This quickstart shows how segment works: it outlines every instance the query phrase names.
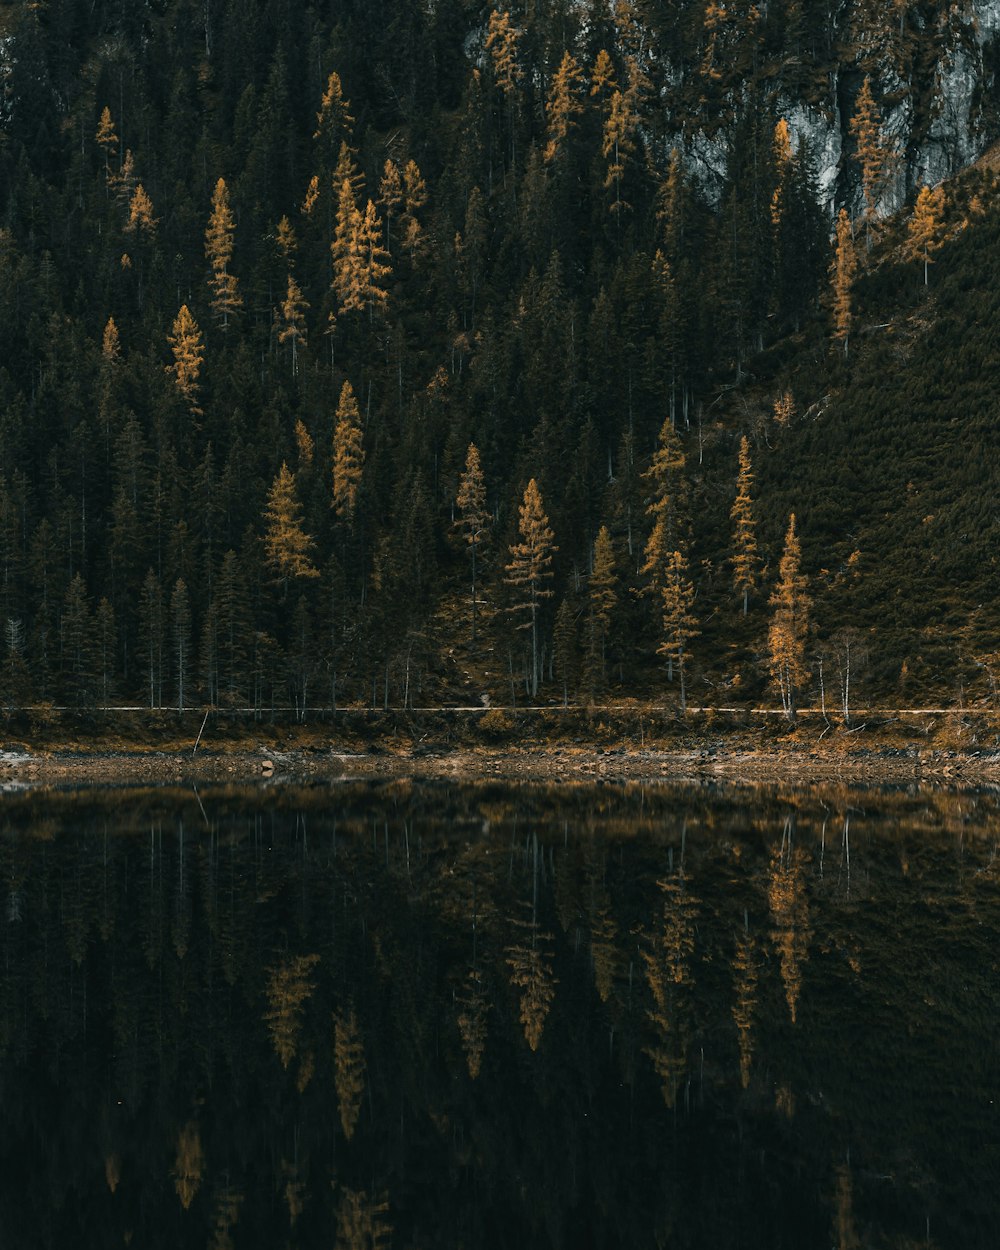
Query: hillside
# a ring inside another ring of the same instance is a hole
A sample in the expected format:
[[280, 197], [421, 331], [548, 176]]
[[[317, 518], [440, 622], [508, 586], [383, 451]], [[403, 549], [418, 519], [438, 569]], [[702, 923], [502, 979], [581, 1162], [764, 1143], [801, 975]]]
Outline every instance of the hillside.
[[[838, 701], [849, 673], [849, 701], [991, 703], [1000, 664], [1000, 613], [995, 604], [1000, 423], [994, 385], [1000, 201], [990, 148], [1000, 136], [1000, 5], [779, 0], [766, 5], [545, 0], [503, 9], [464, 0], [379, 4], [49, 2], [0, 5], [0, 604], [3, 704], [294, 706], [634, 699], [719, 704]], [[747, 441], [747, 608], [734, 569], [733, 509], [742, 439]], [[786, 538], [793, 513], [802, 560], [792, 562]]]

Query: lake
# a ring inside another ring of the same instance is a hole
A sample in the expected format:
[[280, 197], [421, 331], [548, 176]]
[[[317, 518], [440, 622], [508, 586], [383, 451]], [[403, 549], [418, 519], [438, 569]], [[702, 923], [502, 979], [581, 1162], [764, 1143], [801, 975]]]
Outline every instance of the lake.
[[379, 779], [284, 786], [8, 792], [0, 800], [0, 1245], [15, 1247], [652, 1247], [748, 1248], [994, 1246], [1000, 1226], [1000, 796], [993, 792], [669, 784], [462, 784]]

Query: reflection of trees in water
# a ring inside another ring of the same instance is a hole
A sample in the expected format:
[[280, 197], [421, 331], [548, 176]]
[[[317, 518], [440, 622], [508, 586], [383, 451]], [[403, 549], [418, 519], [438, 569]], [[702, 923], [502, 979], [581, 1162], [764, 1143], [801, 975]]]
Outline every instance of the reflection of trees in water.
[[267, 1008], [264, 1017], [277, 1055], [283, 1068], [287, 1069], [297, 1050], [303, 1019], [305, 1002], [313, 995], [315, 984], [311, 971], [319, 961], [319, 954], [296, 957], [270, 970], [266, 992]]
[[732, 1013], [738, 1032], [741, 1084], [745, 1090], [749, 1085], [753, 1045], [753, 1018], [757, 1005], [758, 961], [757, 945], [755, 939], [747, 933], [738, 938], [733, 959], [733, 975], [735, 998]]
[[209, 1250], [234, 1250], [233, 1231], [238, 1223], [240, 1210], [243, 1200], [243, 1194], [226, 1184], [221, 1187], [217, 1195], [213, 1220], [212, 1238], [209, 1244]]
[[806, 891], [804, 869], [810, 858], [797, 846], [793, 846], [793, 823], [790, 818], [786, 823], [780, 845], [772, 851], [769, 870], [768, 901], [772, 921], [771, 938], [780, 957], [780, 971], [792, 1024], [797, 1022], [797, 1007], [802, 985], [802, 965], [808, 958], [809, 944], [812, 934], [809, 928], [809, 905]]
[[482, 971], [472, 967], [467, 973], [463, 995], [457, 998], [460, 1009], [457, 1021], [470, 1078], [475, 1080], [480, 1073], [487, 1035], [487, 1018], [491, 1006], [486, 997]]
[[358, 1120], [365, 1086], [365, 1058], [362, 1037], [354, 1007], [350, 1007], [334, 1015], [334, 1062], [335, 1082], [341, 1123], [345, 1137], [350, 1141], [353, 1136]]
[[538, 1050], [546, 1020], [555, 994], [556, 979], [552, 970], [552, 954], [553, 934], [542, 930], [538, 921], [540, 864], [538, 836], [532, 834], [532, 899], [530, 905], [522, 902], [521, 907], [526, 915], [512, 917], [511, 926], [518, 939], [506, 946], [505, 953], [512, 985], [519, 990], [520, 1018], [526, 1039], [532, 1051]]
[[335, 1250], [388, 1250], [392, 1232], [388, 1217], [389, 1205], [386, 1193], [372, 1194], [342, 1188], [337, 1211]]
[[[519, 817], [520, 833], [479, 819], [474, 796], [442, 815], [420, 787], [337, 802], [336, 813], [299, 819], [295, 809], [218, 818], [222, 803], [205, 796], [208, 832], [195, 806], [185, 828], [160, 806], [136, 816], [136, 833], [107, 836], [91, 816], [53, 823], [43, 842], [7, 830], [0, 851], [0, 1030], [7, 1136], [18, 1150], [50, 1131], [54, 1094], [68, 1111], [100, 1107], [39, 1181], [5, 1157], [9, 1187], [32, 1213], [58, 1205], [71, 1223], [79, 1193], [110, 1244], [154, 1242], [167, 1210], [200, 1246], [386, 1243], [389, 1191], [399, 1244], [481, 1244], [538, 1244], [551, 1224], [553, 1244], [570, 1244], [571, 1209], [599, 1245], [652, 1244], [651, 1218], [675, 1240], [734, 1245], [733, 1228], [746, 1229], [745, 1244], [798, 1244], [781, 1222], [788, 1193], [810, 1210], [820, 1236], [837, 1245], [837, 1182], [831, 1161], [844, 1158], [845, 1122], [856, 1154], [851, 1197], [855, 1236], [866, 1245], [879, 1199], [872, 1176], [893, 1170], [899, 1203], [943, 1221], [939, 1168], [960, 1193], [947, 1244], [976, 1244], [988, 1162], [962, 1149], [984, 1122], [939, 1093], [943, 1044], [979, 1055], [962, 1078], [981, 1082], [984, 1001], [997, 933], [996, 854], [968, 823], [985, 809], [966, 804], [956, 837], [886, 828], [854, 801], [849, 831], [834, 807], [821, 878], [822, 814], [797, 798], [797, 824], [770, 855], [777, 806], [764, 809], [756, 831], [740, 812], [690, 817], [684, 876], [663, 864], [684, 820], [651, 786], [644, 810], [606, 785], [567, 827], [548, 792]], [[889, 1106], [881, 1068], [842, 1010], [852, 1003], [899, 1015], [889, 1055], [914, 1087]], [[958, 1142], [954, 1162], [940, 1163], [923, 1128], [928, 1104]], [[780, 967], [784, 992], [761, 992], [764, 947]], [[238, 1226], [220, 1211], [229, 1175], [243, 1197]], [[668, 1168], [675, 1177], [654, 1218], [643, 1201]], [[720, 1183], [711, 1240], [702, 1201], [708, 1174]], [[705, 1060], [689, 1106], [682, 1093], [701, 1046]], [[892, 1124], [905, 1124], [910, 1156], [899, 1165]], [[800, 1012], [804, 958], [811, 958], [809, 1010]], [[873, 1244], [903, 1247], [901, 1219]], [[338, 1060], [336, 1016], [346, 1039]]]
[[176, 1191], [185, 1210], [189, 1209], [193, 1200], [201, 1185], [204, 1166], [204, 1159], [201, 1138], [197, 1125], [192, 1120], [181, 1130], [178, 1136], [173, 1174]]
[[657, 885], [661, 893], [661, 913], [658, 927], [647, 934], [645, 947], [642, 952], [648, 985], [653, 999], [653, 1008], [647, 1013], [657, 1039], [647, 1050], [661, 1083], [663, 1097], [668, 1108], [673, 1107], [678, 1089], [686, 1068], [690, 1023], [689, 992], [694, 985], [691, 967], [695, 944], [695, 922], [698, 900], [687, 892], [683, 874], [675, 880], [658, 880]]

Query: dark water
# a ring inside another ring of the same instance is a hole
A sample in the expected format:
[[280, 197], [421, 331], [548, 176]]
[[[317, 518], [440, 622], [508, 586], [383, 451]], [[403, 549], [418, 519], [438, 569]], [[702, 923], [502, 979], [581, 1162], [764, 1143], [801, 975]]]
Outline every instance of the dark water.
[[708, 1247], [987, 1247], [999, 1244], [1000, 800], [992, 794], [712, 789], [651, 785], [545, 787], [364, 782], [301, 789], [112, 791], [3, 796], [0, 811], [0, 1238], [2, 1247]]

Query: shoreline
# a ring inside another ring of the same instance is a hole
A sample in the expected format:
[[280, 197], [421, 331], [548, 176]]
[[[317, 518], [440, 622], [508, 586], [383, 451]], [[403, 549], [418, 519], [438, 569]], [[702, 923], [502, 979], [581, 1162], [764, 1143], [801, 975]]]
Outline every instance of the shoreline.
[[889, 748], [840, 753], [810, 750], [695, 749], [646, 749], [550, 746], [497, 749], [420, 746], [410, 750], [364, 752], [260, 747], [192, 754], [165, 750], [101, 750], [5, 751], [0, 754], [0, 788], [17, 789], [50, 786], [136, 785], [172, 783], [289, 784], [352, 779], [413, 778], [457, 781], [479, 779], [584, 782], [608, 780], [776, 783], [808, 785], [814, 783], [969, 786], [1000, 785], [1000, 753], [964, 753], [947, 750], [908, 751]]

